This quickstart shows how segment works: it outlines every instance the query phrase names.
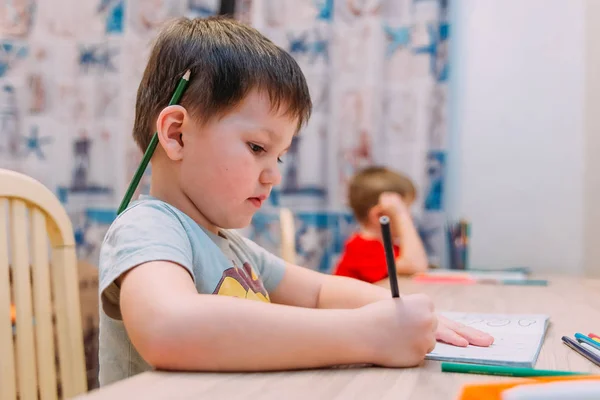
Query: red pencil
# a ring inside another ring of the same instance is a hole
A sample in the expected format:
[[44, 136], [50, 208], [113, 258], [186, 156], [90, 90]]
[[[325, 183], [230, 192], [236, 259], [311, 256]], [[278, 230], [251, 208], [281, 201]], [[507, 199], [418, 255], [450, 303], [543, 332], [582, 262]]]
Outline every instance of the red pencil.
[[588, 336], [593, 339], [598, 340], [600, 340], [600, 336], [597, 335], [593, 333], [589, 333]]

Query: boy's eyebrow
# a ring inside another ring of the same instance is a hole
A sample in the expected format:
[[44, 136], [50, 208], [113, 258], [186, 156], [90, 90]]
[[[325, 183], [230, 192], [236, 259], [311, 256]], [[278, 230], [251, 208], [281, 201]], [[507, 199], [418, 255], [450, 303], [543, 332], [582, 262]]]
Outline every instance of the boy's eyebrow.
[[[257, 130], [264, 132], [268, 134], [270, 140], [274, 140], [274, 139], [276, 136], [275, 132], [269, 128], [265, 127], [259, 127]], [[291, 143], [283, 150], [283, 152], [287, 152], [291, 147], [292, 145]]]
[[273, 140], [273, 139], [276, 135], [274, 131], [266, 127], [259, 127], [258, 130], [265, 132], [268, 134], [270, 139]]

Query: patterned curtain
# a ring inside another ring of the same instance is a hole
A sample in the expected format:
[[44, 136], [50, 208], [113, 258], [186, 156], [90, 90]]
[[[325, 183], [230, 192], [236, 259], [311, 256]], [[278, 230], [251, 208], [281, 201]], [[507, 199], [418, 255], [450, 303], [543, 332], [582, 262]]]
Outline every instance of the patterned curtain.
[[[314, 114], [308, 126], [299, 134], [283, 164], [283, 184], [274, 192], [267, 207], [259, 214], [245, 233], [276, 253], [279, 245], [278, 206], [291, 208], [296, 218], [298, 263], [326, 272], [332, 268], [345, 240], [356, 226], [345, 204], [346, 181], [357, 168], [380, 163], [406, 173], [417, 183], [419, 197], [414, 212], [432, 262], [439, 264], [444, 242], [443, 183], [445, 166], [447, 121], [448, 35], [447, 2], [438, 0], [236, 0], [236, 17], [253, 25], [297, 58], [307, 78], [314, 104]], [[149, 51], [149, 44], [162, 22], [174, 16], [204, 17], [218, 13], [219, 0], [0, 0], [0, 167], [17, 170], [38, 179], [57, 194], [72, 218], [80, 257], [96, 264], [100, 243], [141, 156], [131, 137], [135, 95]], [[148, 191], [149, 168], [138, 192]]]
[[278, 206], [289, 207], [295, 214], [297, 263], [325, 272], [330, 272], [343, 248], [343, 243], [356, 226], [346, 204], [346, 189], [348, 180], [356, 170], [369, 165], [384, 165], [406, 174], [415, 181], [418, 191], [418, 198], [413, 210], [432, 265], [444, 262], [444, 239], [443, 186], [446, 155], [448, 54], [449, 26], [447, 17], [448, 5], [446, 1], [414, 0], [253, 0], [239, 2], [239, 17], [254, 26], [294, 56], [306, 75], [314, 104], [314, 112], [309, 124], [296, 139], [283, 164], [283, 183], [271, 200], [271, 208], [256, 216], [249, 233], [252, 238], [274, 252], [279, 248]]

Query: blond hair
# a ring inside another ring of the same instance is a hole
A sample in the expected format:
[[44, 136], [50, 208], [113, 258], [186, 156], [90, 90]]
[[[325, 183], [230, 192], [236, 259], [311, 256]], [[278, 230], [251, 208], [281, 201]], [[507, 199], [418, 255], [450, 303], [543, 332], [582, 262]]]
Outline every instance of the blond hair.
[[405, 200], [414, 200], [416, 196], [416, 189], [413, 183], [407, 176], [393, 171], [385, 167], [374, 166], [365, 168], [354, 175], [350, 181], [348, 191], [348, 201], [356, 219], [360, 222], [364, 222], [367, 218], [370, 210], [378, 204], [380, 195], [385, 192], [391, 192], [399, 194]]

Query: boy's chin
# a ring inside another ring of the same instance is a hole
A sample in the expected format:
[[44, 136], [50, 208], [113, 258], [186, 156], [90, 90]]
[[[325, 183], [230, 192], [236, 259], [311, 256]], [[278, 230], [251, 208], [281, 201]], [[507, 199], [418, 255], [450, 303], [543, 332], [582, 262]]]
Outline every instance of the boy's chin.
[[229, 220], [222, 222], [224, 223], [218, 226], [223, 229], [243, 229], [248, 227], [251, 223], [253, 215], [249, 217], [241, 217], [233, 219], [227, 219]]

